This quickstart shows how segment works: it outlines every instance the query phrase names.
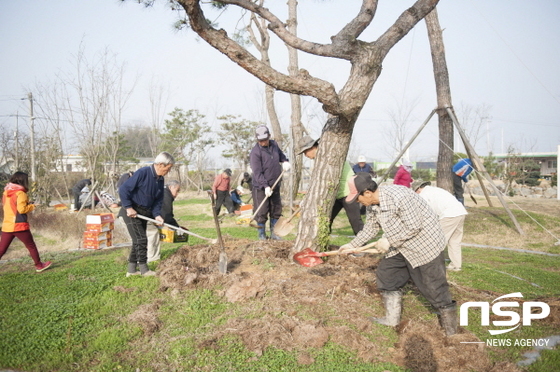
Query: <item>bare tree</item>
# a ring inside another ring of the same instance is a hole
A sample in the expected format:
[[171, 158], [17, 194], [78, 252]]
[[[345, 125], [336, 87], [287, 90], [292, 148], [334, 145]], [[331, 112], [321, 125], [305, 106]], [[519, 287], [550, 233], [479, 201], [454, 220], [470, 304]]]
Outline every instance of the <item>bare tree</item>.
[[160, 134], [161, 130], [161, 126], [164, 121], [166, 106], [169, 96], [169, 91], [161, 85], [157, 84], [152, 80], [149, 90], [150, 112], [150, 122], [151, 132], [149, 138], [149, 147], [151, 151], [151, 156], [154, 157], [161, 151], [161, 138]]
[[402, 152], [409, 140], [409, 126], [413, 112], [418, 103], [417, 99], [410, 102], [400, 102], [395, 98], [395, 107], [388, 108], [387, 113], [391, 120], [390, 125], [383, 127], [383, 134], [386, 140], [387, 146], [389, 151], [388, 155], [393, 159]]
[[383, 60], [392, 47], [400, 40], [427, 14], [437, 5], [438, 0], [417, 0], [412, 7], [405, 10], [398, 18], [377, 40], [365, 41], [357, 39], [373, 20], [377, 9], [377, 0], [363, 0], [360, 9], [354, 18], [336, 34], [331, 37], [331, 43], [324, 44], [308, 41], [300, 38], [289, 31], [287, 25], [268, 9], [250, 0], [222, 0], [220, 4], [232, 6], [254, 14], [266, 20], [268, 29], [274, 33], [282, 42], [300, 51], [319, 56], [347, 60], [351, 66], [348, 80], [338, 93], [333, 84], [313, 76], [308, 71], [300, 69], [296, 76], [288, 76], [272, 68], [258, 59], [242, 46], [229, 37], [227, 31], [217, 29], [209, 22], [202, 9], [203, 3], [199, 0], [177, 0], [177, 4], [186, 11], [190, 28], [197, 33], [200, 37], [240, 66], [270, 86], [289, 93], [315, 97], [330, 115], [324, 127], [313, 173], [311, 186], [303, 202], [304, 207], [293, 252], [297, 252], [306, 247], [327, 245], [329, 238], [327, 225], [337, 191], [338, 184], [356, 121], [380, 73]]
[[[262, 18], [256, 16], [255, 13], [250, 13], [250, 23], [247, 29], [249, 32], [250, 40], [260, 53], [262, 62], [271, 67], [271, 64], [269, 55], [270, 41], [270, 36], [266, 27], [266, 21]], [[281, 148], [283, 147], [283, 138], [279, 119], [277, 114], [274, 100], [275, 90], [272, 86], [265, 84], [265, 94], [266, 108], [274, 137]], [[259, 37], [257, 38], [252, 26], [253, 26], [257, 29]], [[262, 6], [265, 0], [258, 0], [259, 5]]]
[[119, 136], [122, 124], [122, 114], [132, 90], [124, 87], [125, 64], [118, 62], [116, 55], [107, 50], [97, 54], [91, 62], [86, 58], [83, 44], [75, 57], [75, 72], [62, 77], [63, 99], [60, 110], [69, 125], [80, 152], [84, 158], [84, 164], [90, 176], [95, 179], [101, 178], [104, 174], [103, 163], [108, 161], [112, 166], [111, 172], [116, 172], [116, 167], [120, 141]]
[[485, 133], [487, 137], [487, 146], [488, 152], [491, 152], [491, 145], [489, 137], [489, 122], [491, 119], [490, 110], [491, 112], [491, 106], [484, 104], [476, 106], [462, 104], [460, 108], [461, 125], [472, 146], [476, 149], [478, 142], [484, 137]]

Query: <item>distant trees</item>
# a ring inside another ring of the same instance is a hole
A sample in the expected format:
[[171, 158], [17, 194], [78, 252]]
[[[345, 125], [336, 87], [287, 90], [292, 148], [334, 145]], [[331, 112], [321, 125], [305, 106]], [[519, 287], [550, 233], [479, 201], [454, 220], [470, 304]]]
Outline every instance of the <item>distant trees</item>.
[[[187, 179], [187, 183], [193, 184], [194, 182], [188, 176], [188, 172], [192, 164], [201, 165], [206, 156], [209, 149], [215, 146], [216, 141], [211, 136], [212, 131], [211, 128], [204, 119], [205, 115], [200, 114], [197, 110], [184, 110], [180, 108], [175, 108], [169, 115], [170, 119], [164, 120], [163, 132], [161, 134], [161, 148], [173, 154], [176, 160], [183, 162], [186, 168]], [[200, 189], [203, 187], [202, 182], [201, 168], [197, 167], [199, 171], [199, 182], [197, 187]]]
[[239, 116], [230, 115], [227, 115], [217, 118], [221, 121], [219, 135], [219, 142], [227, 148], [222, 152], [222, 156], [226, 158], [231, 158], [241, 169], [246, 170], [249, 164], [249, 155], [250, 151], [255, 144], [254, 130], [259, 125], [265, 123], [251, 121], [244, 119]]

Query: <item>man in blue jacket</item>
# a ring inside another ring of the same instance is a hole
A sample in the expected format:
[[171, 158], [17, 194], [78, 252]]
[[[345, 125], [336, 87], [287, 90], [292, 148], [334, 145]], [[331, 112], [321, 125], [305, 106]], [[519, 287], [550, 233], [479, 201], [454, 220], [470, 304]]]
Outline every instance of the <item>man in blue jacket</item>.
[[270, 139], [270, 133], [268, 129], [264, 124], [256, 128], [255, 135], [257, 143], [250, 152], [250, 165], [253, 172], [252, 188], [252, 195], [256, 209], [267, 196], [269, 198], [260, 209], [255, 217], [258, 227], [258, 237], [261, 241], [267, 239], [265, 228], [266, 222], [270, 215], [270, 223], [271, 239], [276, 240], [281, 239], [273, 233], [274, 226], [282, 214], [282, 205], [280, 193], [281, 182], [278, 182], [274, 190], [271, 188], [282, 173], [284, 171], [289, 171], [291, 167], [286, 156], [279, 147], [276, 141]]
[[142, 276], [152, 276], [156, 274], [152, 271], [150, 271], [147, 265], [147, 249], [148, 241], [146, 233], [147, 221], [136, 217], [139, 215], [154, 219], [161, 223], [165, 222], [161, 212], [164, 195], [164, 176], [168, 174], [175, 162], [173, 156], [166, 152], [161, 152], [155, 159], [153, 165], [141, 168], [134, 173], [119, 189], [119, 194], [121, 199], [122, 207], [119, 214], [123, 219], [132, 238], [132, 246], [128, 261], [128, 270], [126, 276], [137, 275], [137, 265]]

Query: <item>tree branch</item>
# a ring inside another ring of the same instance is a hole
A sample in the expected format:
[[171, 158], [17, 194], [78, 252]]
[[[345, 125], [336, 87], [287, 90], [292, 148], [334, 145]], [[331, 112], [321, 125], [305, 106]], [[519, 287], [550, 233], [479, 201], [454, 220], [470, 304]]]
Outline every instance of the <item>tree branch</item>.
[[[349, 61], [349, 56], [346, 50], [343, 51], [335, 47], [331, 44], [323, 44], [311, 42], [300, 38], [289, 32], [285, 23], [283, 22], [266, 8], [249, 0], [221, 0], [219, 1], [225, 4], [235, 5], [256, 14], [269, 22], [268, 28], [284, 42], [292, 47], [307, 53], [320, 56], [344, 59]], [[189, 0], [183, 0], [179, 2], [192, 2]], [[363, 0], [367, 2], [372, 0]]]
[[371, 23], [375, 15], [377, 7], [378, 0], [363, 0], [362, 6], [357, 16], [351, 21], [336, 35], [330, 38], [335, 45], [343, 45], [349, 41], [353, 41], [349, 44], [353, 45], [355, 40]]
[[[317, 98], [324, 106], [324, 110], [332, 114], [337, 114], [339, 109], [339, 99], [334, 87], [331, 83], [311, 76], [307, 71], [301, 70], [297, 76], [293, 77], [280, 73], [259, 60], [236, 42], [229, 38], [225, 30], [217, 30], [208, 23], [200, 6], [200, 0], [178, 0], [179, 4], [184, 8], [188, 16], [191, 28], [202, 38], [233, 61], [265, 83], [277, 89], [290, 93], [311, 96]], [[243, 3], [251, 11], [248, 1], [222, 1], [226, 3]]]
[[382, 35], [378, 39], [375, 43], [380, 49], [381, 55], [382, 60], [392, 47], [399, 41], [421, 20], [437, 6], [439, 0], [418, 0], [414, 5], [403, 12], [392, 26]]

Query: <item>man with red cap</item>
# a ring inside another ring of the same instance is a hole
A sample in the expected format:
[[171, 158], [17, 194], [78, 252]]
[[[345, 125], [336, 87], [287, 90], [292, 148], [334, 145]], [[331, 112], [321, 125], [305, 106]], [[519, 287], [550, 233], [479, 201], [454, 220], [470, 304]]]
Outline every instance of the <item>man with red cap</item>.
[[341, 250], [360, 247], [376, 236], [381, 229], [384, 236], [378, 241], [377, 248], [387, 254], [380, 262], [376, 271], [378, 289], [381, 291], [386, 312], [386, 317], [372, 319], [378, 323], [394, 327], [400, 322], [402, 305], [402, 293], [400, 289], [411, 279], [428, 301], [439, 311], [440, 322], [447, 336], [457, 333], [457, 319], [456, 302], [452, 300], [447, 281], [444, 259], [445, 238], [437, 215], [428, 205], [426, 201], [409, 188], [396, 185], [379, 186], [367, 173], [360, 173], [349, 181], [350, 193], [346, 200], [352, 203], [359, 202], [367, 207], [366, 222], [362, 231], [349, 243], [342, 246]]

